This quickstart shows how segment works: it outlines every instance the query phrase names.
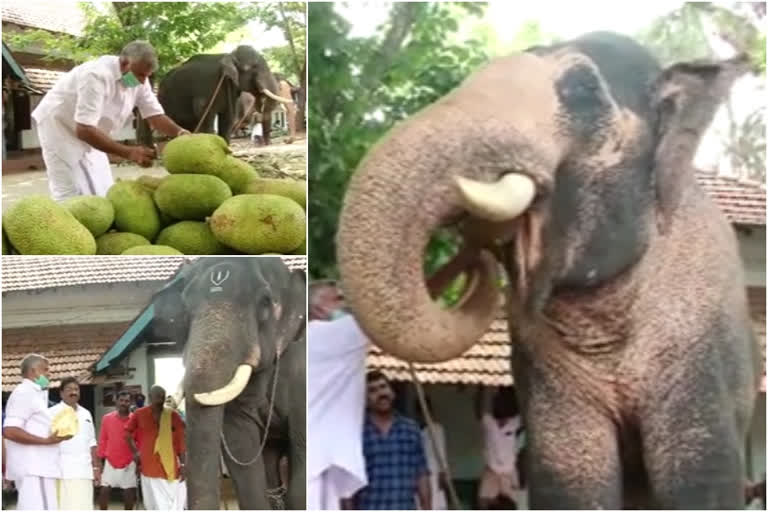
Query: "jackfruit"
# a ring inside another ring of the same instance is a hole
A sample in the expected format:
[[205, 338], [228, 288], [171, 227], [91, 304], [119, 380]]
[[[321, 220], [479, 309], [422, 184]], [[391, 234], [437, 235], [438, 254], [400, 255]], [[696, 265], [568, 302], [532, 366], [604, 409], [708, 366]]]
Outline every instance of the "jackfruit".
[[212, 214], [219, 205], [232, 196], [232, 192], [226, 183], [215, 176], [194, 174], [177, 174], [166, 177], [154, 192], [154, 199], [160, 211], [174, 218], [182, 220], [203, 220]]
[[193, 255], [211, 255], [226, 254], [229, 252], [229, 248], [219, 242], [213, 234], [208, 224], [204, 222], [196, 221], [181, 221], [166, 228], [161, 231], [156, 240], [156, 244], [171, 246], [184, 254]]
[[140, 235], [132, 233], [116, 232], [110, 232], [101, 236], [96, 239], [97, 249], [97, 254], [102, 255], [117, 255], [121, 254], [126, 250], [135, 246], [150, 245], [150, 241]]
[[53, 417], [51, 424], [51, 433], [60, 437], [69, 436], [73, 436], [77, 434], [79, 429], [79, 424], [76, 412], [72, 407], [66, 406]]
[[10, 244], [7, 239], [7, 237], [4, 230], [2, 232], [2, 255], [6, 255], [11, 254], [12, 250], [12, 248]]
[[304, 241], [306, 226], [305, 213], [297, 203], [282, 196], [263, 194], [246, 194], [232, 197], [224, 202], [214, 213], [209, 220], [211, 229], [218, 240], [230, 247], [249, 254], [259, 254], [267, 252], [287, 253], [295, 249]]
[[291, 252], [291, 254], [298, 255], [306, 255], [306, 238], [301, 244], [300, 246], [299, 246]]
[[102, 235], [110, 228], [114, 221], [114, 208], [110, 200], [106, 198], [97, 196], [79, 196], [67, 200], [62, 203], [78, 221], [82, 224], [96, 237]]
[[214, 134], [194, 134], [178, 137], [168, 142], [163, 151], [163, 163], [168, 171], [173, 174], [206, 174], [215, 176], [223, 180], [235, 194], [242, 192], [247, 183], [258, 176], [252, 166], [230, 155], [231, 151], [223, 138]]
[[121, 254], [125, 255], [182, 255], [184, 254], [171, 247], [164, 245], [138, 245], [140, 246], [135, 246], [128, 249]]
[[148, 175], [143, 175], [135, 180], [149, 190], [150, 192], [154, 192], [154, 191], [164, 179], [164, 177], [159, 177]]
[[20, 200], [7, 211], [3, 218], [3, 226], [10, 242], [20, 254], [85, 255], [93, 255], [96, 251], [96, 243], [92, 233], [72, 215], [67, 208], [44, 196], [29, 196]]
[[295, 201], [306, 211], [306, 182], [297, 180], [287, 179], [256, 178], [250, 182], [246, 186], [243, 193], [248, 194], [272, 194], [287, 197]]
[[158, 211], [151, 194], [145, 187], [135, 181], [122, 181], [114, 184], [107, 192], [107, 197], [113, 204], [115, 211], [115, 225], [119, 231], [138, 234], [149, 240], [153, 240], [161, 228], [161, 223]]

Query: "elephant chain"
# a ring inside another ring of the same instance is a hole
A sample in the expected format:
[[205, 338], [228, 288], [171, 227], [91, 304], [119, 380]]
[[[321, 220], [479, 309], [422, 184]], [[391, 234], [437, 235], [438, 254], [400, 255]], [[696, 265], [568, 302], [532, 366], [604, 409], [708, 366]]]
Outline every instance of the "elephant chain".
[[224, 436], [223, 428], [220, 435], [223, 446], [227, 454], [232, 461], [241, 466], [249, 466], [256, 462], [261, 457], [267, 441], [268, 433], [273, 413], [277, 386], [279, 370], [280, 358], [279, 356], [276, 358], [272, 390], [266, 424], [264, 428], [262, 443], [255, 457], [251, 460], [247, 462], [242, 462], [233, 455], [228, 446]]

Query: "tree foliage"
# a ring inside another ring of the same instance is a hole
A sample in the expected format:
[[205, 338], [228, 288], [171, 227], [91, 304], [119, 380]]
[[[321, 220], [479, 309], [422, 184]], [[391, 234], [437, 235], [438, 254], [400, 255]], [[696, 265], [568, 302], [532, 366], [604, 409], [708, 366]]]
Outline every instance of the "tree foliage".
[[265, 48], [262, 51], [268, 61], [273, 72], [279, 72], [285, 75], [297, 85], [300, 81], [306, 67], [306, 34], [307, 30], [306, 9], [306, 4], [302, 2], [275, 2], [271, 3], [257, 4], [258, 18], [269, 28], [277, 28], [281, 30], [288, 44], [284, 46]]

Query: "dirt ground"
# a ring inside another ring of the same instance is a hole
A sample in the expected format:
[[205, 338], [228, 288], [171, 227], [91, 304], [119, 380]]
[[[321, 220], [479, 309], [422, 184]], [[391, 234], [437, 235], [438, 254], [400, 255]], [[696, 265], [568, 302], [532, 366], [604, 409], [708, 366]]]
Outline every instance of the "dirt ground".
[[[301, 139], [285, 145], [283, 138], [277, 138], [270, 146], [264, 147], [255, 146], [247, 139], [234, 139], [230, 146], [234, 156], [247, 161], [254, 166], [262, 177], [275, 178], [289, 178], [306, 180], [307, 150], [306, 139]], [[2, 212], [6, 211], [10, 206], [23, 197], [31, 195], [49, 195], [45, 169], [2, 175]], [[168, 174], [161, 166], [157, 166], [147, 168], [125, 163], [111, 165], [114, 179], [133, 179], [142, 175], [163, 176]]]

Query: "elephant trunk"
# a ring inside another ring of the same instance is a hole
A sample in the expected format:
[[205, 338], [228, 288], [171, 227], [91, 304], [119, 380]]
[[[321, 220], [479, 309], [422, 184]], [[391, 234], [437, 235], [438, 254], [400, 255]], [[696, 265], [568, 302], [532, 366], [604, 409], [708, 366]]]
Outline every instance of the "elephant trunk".
[[186, 416], [187, 482], [188, 508], [194, 510], [218, 510], [220, 506], [221, 445], [220, 433], [223, 427], [224, 406], [211, 407], [203, 406], [192, 400], [187, 400]]
[[[413, 362], [438, 362], [456, 357], [472, 346], [485, 331], [496, 315], [499, 298], [496, 261], [486, 254], [470, 271], [470, 285], [459, 305], [451, 310], [443, 310], [431, 299], [423, 271], [423, 255], [433, 230], [462, 212], [460, 190], [454, 179], [457, 166], [461, 165], [463, 141], [448, 139], [457, 134], [445, 132], [443, 123], [453, 124], [459, 114], [436, 104], [403, 125], [395, 128], [366, 158], [351, 180], [341, 214], [337, 241], [339, 265], [346, 299], [371, 341], [397, 357]], [[421, 150], [431, 146], [441, 149], [433, 151]], [[428, 110], [442, 109], [439, 114]]]

